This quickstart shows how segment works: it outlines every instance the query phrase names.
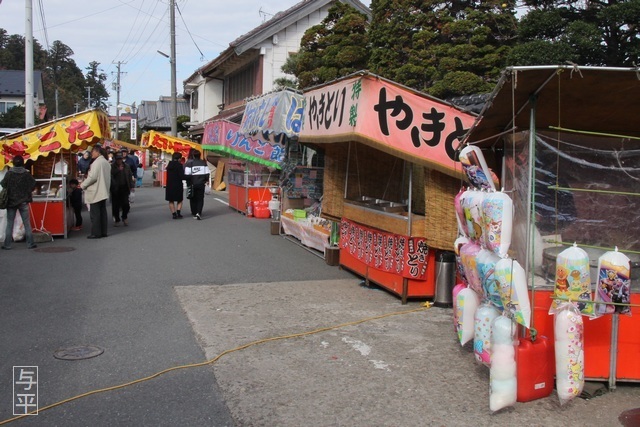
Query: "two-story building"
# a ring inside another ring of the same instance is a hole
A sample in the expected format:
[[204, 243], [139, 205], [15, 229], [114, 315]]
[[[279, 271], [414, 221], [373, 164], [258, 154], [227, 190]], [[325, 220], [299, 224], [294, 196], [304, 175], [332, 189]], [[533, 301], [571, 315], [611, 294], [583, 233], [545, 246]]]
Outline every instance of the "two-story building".
[[[12, 108], [18, 106], [25, 106], [25, 70], [0, 70], [0, 114], [4, 114]], [[34, 79], [34, 104], [32, 107], [34, 110], [34, 116], [43, 119], [46, 113], [42, 75], [41, 71], [36, 70], [33, 75]]]
[[[304, 0], [284, 11], [276, 14], [269, 20], [233, 41], [219, 56], [197, 70], [183, 82], [185, 95], [190, 101], [190, 136], [194, 139], [201, 139], [204, 123], [209, 120], [224, 119], [239, 123], [244, 112], [245, 100], [250, 97], [267, 93], [275, 89], [274, 80], [288, 76], [280, 70], [290, 54], [295, 53], [299, 50], [302, 37], [307, 29], [320, 23], [328, 14], [328, 10], [337, 0]], [[341, 0], [363, 13], [371, 15], [370, 9], [358, 0]]]

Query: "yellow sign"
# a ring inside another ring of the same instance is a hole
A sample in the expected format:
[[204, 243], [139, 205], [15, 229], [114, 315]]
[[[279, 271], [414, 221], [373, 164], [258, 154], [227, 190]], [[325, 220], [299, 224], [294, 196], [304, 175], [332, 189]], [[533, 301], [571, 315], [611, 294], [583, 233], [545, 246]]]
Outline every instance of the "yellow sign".
[[175, 152], [180, 152], [185, 158], [188, 157], [189, 151], [192, 149], [196, 149], [202, 153], [202, 146], [195, 142], [153, 131], [150, 131], [142, 135], [141, 144], [142, 148], [155, 149], [171, 154]]
[[109, 137], [110, 133], [108, 118], [104, 112], [97, 110], [93, 110], [69, 116], [43, 124], [0, 138], [0, 170], [10, 163], [15, 155], [21, 155], [25, 160], [35, 160], [42, 156], [47, 156], [52, 153], [58, 153], [62, 150], [78, 151], [102, 141], [104, 137]]

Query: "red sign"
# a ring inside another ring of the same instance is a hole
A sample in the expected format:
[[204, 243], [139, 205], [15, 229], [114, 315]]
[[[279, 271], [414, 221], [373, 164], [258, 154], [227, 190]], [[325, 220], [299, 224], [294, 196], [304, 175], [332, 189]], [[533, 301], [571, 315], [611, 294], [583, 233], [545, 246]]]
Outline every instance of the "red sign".
[[402, 236], [370, 228], [343, 218], [341, 222], [340, 233], [340, 247], [349, 251], [350, 255], [373, 268], [416, 280], [426, 280], [428, 247], [424, 238]]

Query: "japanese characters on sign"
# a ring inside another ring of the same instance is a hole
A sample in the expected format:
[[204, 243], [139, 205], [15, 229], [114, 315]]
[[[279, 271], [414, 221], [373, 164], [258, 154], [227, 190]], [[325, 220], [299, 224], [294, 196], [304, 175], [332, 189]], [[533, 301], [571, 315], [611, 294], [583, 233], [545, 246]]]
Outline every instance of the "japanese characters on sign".
[[38, 415], [38, 366], [13, 366], [13, 415]]
[[239, 132], [239, 124], [221, 120], [206, 124], [203, 137], [203, 148], [209, 150], [227, 153], [233, 156], [269, 166], [276, 167], [282, 163], [285, 153], [283, 146], [245, 136]]
[[348, 250], [350, 255], [369, 266], [379, 270], [399, 275], [406, 278], [426, 281], [428, 247], [425, 239], [421, 238], [403, 236], [385, 232], [364, 226], [343, 218], [340, 227], [340, 245], [342, 249]]
[[41, 156], [59, 152], [63, 149], [69, 149], [98, 142], [104, 137], [109, 136], [109, 129], [108, 120], [105, 114], [97, 111], [91, 111], [61, 119], [57, 121], [37, 126], [31, 131], [21, 132], [14, 137], [6, 138], [0, 141], [0, 170], [16, 156], [20, 155], [26, 160], [34, 160]]
[[304, 100], [303, 96], [289, 90], [285, 90], [268, 94], [247, 103], [239, 131], [243, 135], [252, 137], [259, 140], [283, 144], [285, 137], [289, 138], [296, 137], [301, 129], [304, 110]]
[[171, 154], [175, 152], [179, 152], [186, 158], [192, 148], [202, 152], [202, 148], [199, 144], [153, 131], [151, 131], [144, 135], [143, 134], [142, 143], [142, 147], [153, 149], [157, 149], [165, 152]]
[[408, 90], [385, 80], [368, 75], [347, 79], [305, 93], [306, 108], [304, 125], [300, 135], [300, 142], [344, 142], [353, 140], [356, 134], [371, 142], [372, 146], [397, 153], [456, 176], [460, 169], [455, 162], [455, 149], [474, 121], [475, 117], [429, 97]]

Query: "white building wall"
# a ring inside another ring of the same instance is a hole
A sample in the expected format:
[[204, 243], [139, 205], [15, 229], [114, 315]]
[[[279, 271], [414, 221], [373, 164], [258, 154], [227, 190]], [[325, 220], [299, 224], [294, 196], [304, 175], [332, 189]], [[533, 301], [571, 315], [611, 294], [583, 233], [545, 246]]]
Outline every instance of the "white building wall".
[[285, 77], [292, 78], [293, 76], [285, 74], [281, 70], [290, 53], [298, 52], [301, 40], [306, 30], [311, 27], [320, 23], [328, 14], [329, 4], [278, 32], [276, 35], [264, 41], [255, 47], [264, 49], [263, 67], [263, 89], [264, 93], [274, 90], [274, 80]]

